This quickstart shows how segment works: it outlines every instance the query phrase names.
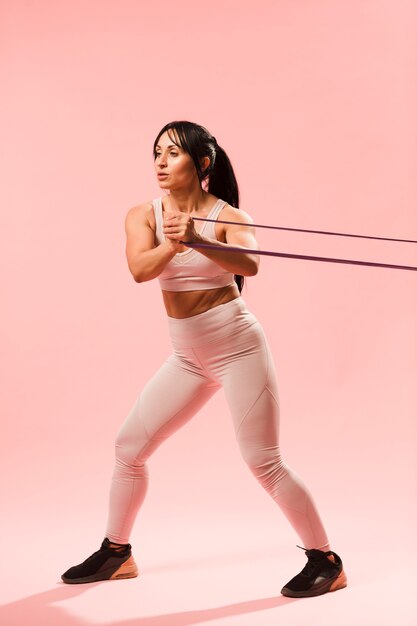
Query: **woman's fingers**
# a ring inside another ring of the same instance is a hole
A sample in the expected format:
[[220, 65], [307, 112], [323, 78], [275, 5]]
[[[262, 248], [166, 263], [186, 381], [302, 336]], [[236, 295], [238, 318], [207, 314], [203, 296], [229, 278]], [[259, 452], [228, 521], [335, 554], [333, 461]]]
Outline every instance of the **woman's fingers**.
[[174, 215], [170, 216], [167, 216], [167, 218], [164, 222], [163, 229], [165, 234], [177, 235], [178, 237], [185, 236], [188, 231], [192, 228], [192, 221], [190, 218]]
[[163, 229], [163, 231], [165, 236], [172, 239], [180, 239], [181, 237], [182, 230], [175, 226], [168, 226]]
[[180, 212], [175, 213], [168, 213], [164, 215], [163, 230], [165, 236], [172, 240], [193, 241], [196, 237], [193, 218], [188, 215]]

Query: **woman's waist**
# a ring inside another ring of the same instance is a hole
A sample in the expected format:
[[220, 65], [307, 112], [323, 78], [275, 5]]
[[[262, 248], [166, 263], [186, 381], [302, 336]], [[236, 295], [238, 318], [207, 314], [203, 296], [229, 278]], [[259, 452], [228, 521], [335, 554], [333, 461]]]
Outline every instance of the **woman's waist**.
[[207, 289], [183, 291], [176, 291], [162, 290], [163, 300], [168, 317], [173, 318], [188, 318], [193, 317], [214, 307], [228, 302], [233, 299], [239, 296], [239, 291], [235, 282], [231, 285]]
[[174, 347], [195, 347], [203, 345], [210, 342], [218, 340], [249, 326], [258, 321], [254, 315], [248, 310], [245, 302], [240, 295], [233, 297], [229, 300], [215, 304], [206, 310], [188, 317], [179, 318], [168, 316], [168, 328], [172, 343]]

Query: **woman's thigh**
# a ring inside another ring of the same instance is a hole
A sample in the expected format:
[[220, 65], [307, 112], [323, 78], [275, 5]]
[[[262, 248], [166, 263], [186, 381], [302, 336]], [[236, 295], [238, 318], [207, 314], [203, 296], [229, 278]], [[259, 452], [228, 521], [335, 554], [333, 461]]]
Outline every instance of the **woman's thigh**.
[[223, 385], [226, 398], [232, 415], [235, 432], [240, 444], [247, 448], [260, 448], [278, 446], [279, 430], [279, 400], [275, 366], [270, 348], [260, 323], [257, 322], [236, 334], [232, 334], [221, 342], [214, 342], [199, 349], [197, 353], [209, 372]]
[[134, 460], [144, 462], [157, 447], [166, 439], [189, 421], [217, 390], [221, 386], [209, 379], [195, 368], [192, 363], [188, 364], [172, 354], [143, 388], [121, 427], [117, 436], [116, 445], [118, 456], [130, 461]]

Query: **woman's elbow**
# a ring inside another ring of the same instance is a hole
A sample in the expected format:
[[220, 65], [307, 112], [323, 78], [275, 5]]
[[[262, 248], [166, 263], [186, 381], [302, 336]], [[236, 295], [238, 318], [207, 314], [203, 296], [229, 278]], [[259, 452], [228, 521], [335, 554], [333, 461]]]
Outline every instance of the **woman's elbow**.
[[145, 274], [143, 271], [141, 272], [132, 273], [133, 278], [136, 283], [141, 283], [149, 281], [157, 277], [155, 273], [149, 273]]
[[260, 260], [259, 256], [252, 256], [250, 260], [251, 260], [250, 273], [249, 272], [248, 276], [255, 276], [258, 272], [259, 268]]
[[251, 276], [255, 276], [258, 272], [259, 267], [259, 263], [257, 262], [255, 262], [249, 266], [245, 272], [244, 275], [249, 277]]
[[136, 283], [139, 283], [144, 282], [145, 278], [144, 280], [143, 274], [136, 269], [129, 267], [130, 272], [133, 279]]

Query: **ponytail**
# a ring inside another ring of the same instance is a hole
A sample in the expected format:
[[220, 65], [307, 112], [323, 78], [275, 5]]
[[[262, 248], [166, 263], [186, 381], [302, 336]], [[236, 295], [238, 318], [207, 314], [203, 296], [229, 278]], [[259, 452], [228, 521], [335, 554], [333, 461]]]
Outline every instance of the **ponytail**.
[[[229, 158], [224, 150], [217, 143], [214, 137], [215, 158], [209, 176], [208, 191], [212, 194], [222, 199], [235, 208], [239, 208], [239, 193], [237, 181]], [[240, 275], [233, 275], [236, 283], [241, 294], [244, 282], [244, 277]]]

